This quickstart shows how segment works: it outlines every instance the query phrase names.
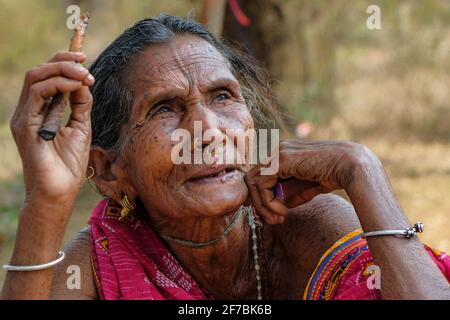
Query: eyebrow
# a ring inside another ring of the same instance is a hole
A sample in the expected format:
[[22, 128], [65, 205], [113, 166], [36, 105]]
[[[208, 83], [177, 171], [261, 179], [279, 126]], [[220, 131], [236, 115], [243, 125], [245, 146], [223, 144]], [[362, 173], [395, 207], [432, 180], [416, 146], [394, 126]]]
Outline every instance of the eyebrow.
[[[150, 108], [146, 109], [145, 107], [150, 105], [154, 105], [159, 101], [175, 99], [179, 96], [184, 95], [185, 91], [183, 88], [171, 88], [167, 89], [154, 90], [157, 92], [152, 94], [152, 89], [150, 89], [144, 93], [143, 97], [137, 102], [137, 116], [140, 116], [145, 109], [148, 112]], [[207, 84], [200, 86], [200, 91], [205, 92], [222, 88], [228, 88], [237, 91], [240, 95], [239, 84], [238, 80], [233, 77], [221, 77], [207, 82]]]
[[153, 95], [150, 91], [146, 91], [141, 99], [138, 100], [136, 107], [136, 117], [140, 117], [143, 112], [147, 112], [152, 108], [148, 107], [151, 105], [153, 107], [156, 103], [160, 101], [173, 99], [178, 96], [182, 93], [184, 93], [184, 90], [179, 88], [172, 88], [168, 89], [163, 89]]
[[201, 90], [204, 91], [210, 91], [219, 88], [229, 88], [233, 90], [239, 90], [239, 84], [238, 80], [233, 77], [222, 77], [209, 81], [207, 85], [201, 86]]

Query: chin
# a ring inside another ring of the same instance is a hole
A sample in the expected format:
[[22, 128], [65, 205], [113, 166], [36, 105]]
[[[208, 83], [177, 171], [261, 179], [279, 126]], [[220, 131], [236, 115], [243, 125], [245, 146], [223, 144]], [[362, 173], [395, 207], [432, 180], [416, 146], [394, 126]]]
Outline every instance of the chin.
[[246, 200], [248, 196], [248, 189], [244, 181], [243, 176], [235, 179], [231, 179], [223, 183], [200, 182], [195, 185], [190, 184], [183, 187], [183, 193], [186, 200], [183, 206], [183, 210], [189, 211], [191, 216], [218, 216], [238, 210]]

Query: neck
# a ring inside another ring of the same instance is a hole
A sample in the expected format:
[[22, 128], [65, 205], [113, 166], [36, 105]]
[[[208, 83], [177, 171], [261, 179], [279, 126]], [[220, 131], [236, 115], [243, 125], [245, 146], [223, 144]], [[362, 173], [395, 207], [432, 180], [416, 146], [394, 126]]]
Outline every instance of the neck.
[[[255, 298], [256, 292], [255, 274], [250, 229], [247, 222], [247, 216], [244, 210], [243, 214], [233, 212], [213, 217], [192, 217], [167, 220], [155, 226], [159, 233], [171, 237], [201, 243], [220, 238], [216, 243], [199, 247], [180, 243], [169, 238], [165, 240], [177, 258], [198, 282], [202, 287], [206, 289], [217, 298], [225, 299], [238, 298]], [[221, 237], [229, 227], [228, 233], [222, 238]]]

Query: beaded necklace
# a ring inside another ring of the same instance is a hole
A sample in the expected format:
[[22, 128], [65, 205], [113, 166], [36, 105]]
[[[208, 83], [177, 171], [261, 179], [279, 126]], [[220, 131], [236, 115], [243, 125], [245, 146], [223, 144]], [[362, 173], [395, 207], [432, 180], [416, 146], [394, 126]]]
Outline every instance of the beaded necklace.
[[222, 239], [227, 235], [237, 222], [244, 211], [246, 212], [249, 228], [250, 226], [251, 236], [253, 244], [252, 248], [254, 261], [254, 267], [256, 275], [257, 289], [257, 299], [262, 301], [263, 297], [262, 276], [261, 277], [262, 269], [260, 263], [259, 249], [258, 236], [259, 234], [259, 240], [261, 240], [261, 236], [260, 229], [257, 224], [255, 220], [254, 210], [252, 206], [243, 206], [236, 212], [232, 221], [224, 230], [222, 234], [218, 237], [214, 239], [203, 242], [199, 242], [190, 240], [181, 239], [166, 235], [160, 233], [160, 236], [166, 240], [173, 241], [182, 245], [198, 248], [205, 247], [214, 244]]

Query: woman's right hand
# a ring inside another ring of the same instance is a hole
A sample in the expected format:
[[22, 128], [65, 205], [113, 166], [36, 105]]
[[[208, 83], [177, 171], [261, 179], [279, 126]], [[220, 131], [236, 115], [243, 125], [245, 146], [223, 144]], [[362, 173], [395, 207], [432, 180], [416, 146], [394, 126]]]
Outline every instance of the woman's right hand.
[[[10, 127], [22, 161], [26, 195], [25, 203], [20, 212], [15, 244], [10, 264], [15, 265], [33, 265], [46, 263], [55, 259], [64, 235], [64, 230], [70, 216], [76, 197], [85, 178], [91, 141], [91, 125], [90, 114], [92, 106], [92, 97], [89, 88], [95, 81], [86, 68], [76, 62], [84, 62], [86, 58], [85, 54], [70, 52], [62, 52], [57, 54], [47, 63], [38, 66], [27, 72], [19, 102], [10, 123]], [[29, 272], [7, 272], [0, 299], [48, 299], [51, 291], [53, 272], [52, 267], [44, 270]], [[62, 124], [53, 140], [42, 140], [38, 132], [44, 122], [49, 99], [59, 93], [70, 94], [70, 118], [66, 125]]]
[[[91, 138], [91, 122], [90, 115], [92, 104], [92, 96], [88, 87], [94, 84], [94, 79], [86, 68], [79, 64], [86, 60], [86, 56], [82, 53], [68, 52], [59, 52], [50, 61], [32, 69], [27, 72], [19, 102], [14, 114], [10, 122], [10, 127], [22, 161], [26, 195], [26, 201], [35, 203], [40, 201], [59, 203], [63, 206], [72, 204], [78, 194], [86, 174]], [[65, 127], [63, 123], [53, 140], [46, 141], [40, 138], [38, 132], [44, 121], [48, 99], [59, 93], [70, 94], [71, 115]]]

